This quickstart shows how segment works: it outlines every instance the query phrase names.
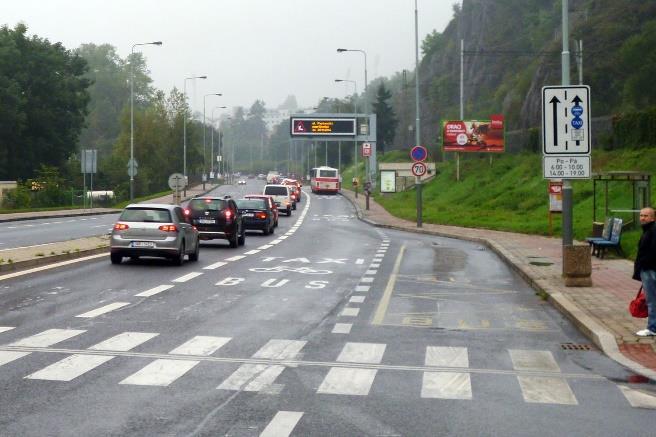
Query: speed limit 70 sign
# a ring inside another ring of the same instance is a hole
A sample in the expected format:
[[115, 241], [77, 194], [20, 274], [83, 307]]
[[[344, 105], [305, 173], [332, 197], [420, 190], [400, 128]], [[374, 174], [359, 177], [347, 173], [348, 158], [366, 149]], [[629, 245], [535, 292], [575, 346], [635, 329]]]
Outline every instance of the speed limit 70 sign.
[[420, 177], [426, 174], [427, 170], [427, 166], [422, 162], [414, 162], [411, 169], [414, 176]]

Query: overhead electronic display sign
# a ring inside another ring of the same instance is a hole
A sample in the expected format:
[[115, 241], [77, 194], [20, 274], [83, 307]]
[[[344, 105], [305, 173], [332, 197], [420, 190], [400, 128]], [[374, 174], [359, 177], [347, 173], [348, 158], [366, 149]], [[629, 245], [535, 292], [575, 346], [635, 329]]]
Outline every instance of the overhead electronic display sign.
[[356, 118], [333, 118], [291, 117], [291, 136], [352, 136], [356, 135]]

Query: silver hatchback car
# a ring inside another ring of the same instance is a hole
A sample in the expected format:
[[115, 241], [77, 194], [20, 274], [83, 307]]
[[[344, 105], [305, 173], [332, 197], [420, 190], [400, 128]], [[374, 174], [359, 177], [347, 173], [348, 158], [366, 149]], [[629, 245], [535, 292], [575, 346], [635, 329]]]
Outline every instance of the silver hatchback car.
[[176, 205], [160, 204], [130, 204], [123, 211], [112, 231], [110, 245], [110, 256], [112, 264], [120, 264], [124, 256], [135, 259], [141, 256], [165, 257], [173, 260], [176, 265], [182, 265], [187, 254], [190, 261], [197, 261], [199, 256], [199, 234], [197, 229], [189, 223], [182, 208]]

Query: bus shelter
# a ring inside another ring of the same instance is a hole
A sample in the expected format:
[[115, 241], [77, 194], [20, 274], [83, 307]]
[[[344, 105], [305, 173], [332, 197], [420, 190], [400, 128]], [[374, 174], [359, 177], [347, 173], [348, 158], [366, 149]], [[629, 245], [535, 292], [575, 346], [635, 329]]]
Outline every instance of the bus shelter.
[[[650, 205], [651, 186], [650, 181], [651, 178], [649, 173], [634, 171], [610, 171], [601, 173], [593, 173], [592, 177], [593, 183], [593, 222], [598, 222], [597, 217], [597, 184], [603, 188], [603, 204], [605, 217], [620, 215], [628, 215], [633, 219], [626, 224], [634, 224], [639, 223], [639, 210]], [[609, 202], [609, 185], [618, 183], [631, 186], [629, 187], [632, 197], [631, 205], [627, 209], [626, 204], [614, 206]]]

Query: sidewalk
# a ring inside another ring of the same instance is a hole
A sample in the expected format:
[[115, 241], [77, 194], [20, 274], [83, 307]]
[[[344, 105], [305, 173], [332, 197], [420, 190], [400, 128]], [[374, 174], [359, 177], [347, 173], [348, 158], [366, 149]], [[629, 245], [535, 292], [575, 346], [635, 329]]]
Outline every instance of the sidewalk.
[[[109, 233], [103, 235], [69, 240], [28, 247], [0, 250], [0, 272], [14, 271], [80, 257], [106, 252], [109, 245]], [[121, 209], [95, 208], [94, 209], [45, 211], [24, 213], [0, 214], [0, 222], [4, 222], [20, 220], [28, 220], [101, 214], [120, 213]], [[187, 190], [187, 195], [183, 200], [204, 194], [218, 185], [206, 184], [205, 191], [200, 184]], [[174, 195], [170, 194], [159, 198], [149, 200], [143, 203], [161, 203], [172, 204]]]
[[656, 339], [636, 337], [635, 332], [646, 327], [646, 319], [638, 319], [631, 317], [628, 311], [629, 302], [634, 298], [640, 284], [632, 279], [633, 262], [622, 259], [599, 259], [592, 256], [592, 287], [579, 288], [565, 287], [562, 277], [562, 239], [499, 231], [423, 223], [422, 229], [417, 227], [415, 222], [394, 217], [372, 199], [370, 199], [370, 210], [365, 210], [365, 196], [359, 195], [356, 200], [353, 192], [342, 189], [342, 195], [353, 203], [360, 219], [375, 226], [393, 229], [455, 238], [477, 242], [488, 246], [525, 279], [537, 291], [546, 293], [550, 302], [563, 313], [598, 347], [611, 358], [638, 373], [656, 380]]

